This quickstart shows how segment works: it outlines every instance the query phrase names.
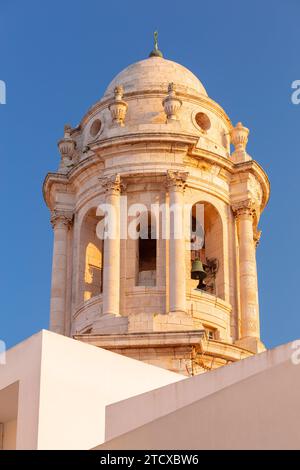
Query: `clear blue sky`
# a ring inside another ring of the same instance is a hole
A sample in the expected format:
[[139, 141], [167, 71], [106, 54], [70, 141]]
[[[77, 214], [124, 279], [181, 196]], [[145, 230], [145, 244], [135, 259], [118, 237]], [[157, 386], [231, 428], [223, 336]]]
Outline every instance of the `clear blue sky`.
[[300, 337], [299, 281], [300, 277], [299, 224], [299, 186], [300, 152], [299, 145], [300, 107], [291, 104], [291, 81], [300, 79], [299, 60], [299, 31], [300, 3], [296, 0], [209, 1], [189, 0], [140, 1], [135, 0], [106, 2], [93, 0], [0, 0], [0, 79], [7, 83], [7, 104], [0, 106], [1, 203], [0, 337], [10, 346], [48, 325], [52, 240], [52, 230], [49, 223], [49, 214], [42, 197], [42, 183], [46, 173], [57, 168], [59, 157], [56, 142], [62, 135], [64, 123], [69, 122], [75, 126], [89, 107], [100, 98], [105, 88], [116, 73], [129, 64], [146, 57], [152, 48], [153, 29], [159, 29], [159, 44], [166, 58], [177, 61], [192, 70], [202, 81], [210, 96], [222, 105], [234, 123], [240, 120], [251, 130], [248, 152], [267, 170], [271, 183], [271, 199], [261, 219], [262, 238], [258, 251], [258, 261], [262, 338], [269, 347]]

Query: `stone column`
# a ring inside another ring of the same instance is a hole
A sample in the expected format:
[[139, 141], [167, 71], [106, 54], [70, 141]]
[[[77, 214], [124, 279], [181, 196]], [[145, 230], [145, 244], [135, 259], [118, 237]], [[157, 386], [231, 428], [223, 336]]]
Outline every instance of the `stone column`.
[[170, 312], [186, 312], [186, 287], [185, 264], [185, 242], [184, 219], [184, 194], [185, 182], [189, 173], [178, 171], [173, 171], [169, 170], [167, 174], [167, 186], [169, 193], [170, 219], [169, 261], [169, 304]]
[[233, 209], [238, 225], [239, 251], [239, 265], [240, 287], [241, 323], [241, 332], [242, 340], [246, 338], [255, 338], [259, 340], [260, 336], [259, 319], [259, 311], [257, 285], [256, 250], [256, 245], [254, 237], [253, 224], [253, 219], [255, 211], [255, 207], [250, 199], [234, 205]]
[[54, 233], [53, 258], [52, 265], [52, 278], [51, 291], [50, 314], [50, 330], [60, 334], [65, 334], [66, 301], [67, 279], [67, 265], [68, 235], [69, 228], [71, 227], [73, 219], [73, 215], [70, 211], [54, 210], [51, 214], [51, 223], [53, 227]]
[[116, 316], [120, 315], [120, 200], [121, 186], [120, 175], [117, 175], [102, 179], [102, 183], [105, 189], [106, 195], [105, 202], [108, 207], [108, 213], [110, 214], [107, 220], [106, 233], [107, 238], [104, 239], [103, 274], [103, 314], [106, 315], [111, 314]]

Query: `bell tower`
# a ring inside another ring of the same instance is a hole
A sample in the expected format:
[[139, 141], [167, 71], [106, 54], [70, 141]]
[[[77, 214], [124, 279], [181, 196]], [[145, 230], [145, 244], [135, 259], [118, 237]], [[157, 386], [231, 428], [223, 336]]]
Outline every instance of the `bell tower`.
[[165, 59], [159, 50], [156, 37], [155, 47], [149, 57], [124, 69], [112, 80], [101, 99], [91, 107], [76, 127], [65, 126], [64, 136], [58, 143], [61, 159], [57, 172], [47, 174], [44, 184], [44, 196], [51, 213], [51, 221], [54, 233], [50, 325], [51, 330], [112, 351], [187, 375], [196, 374], [240, 359], [264, 350], [260, 335], [256, 250], [260, 235], [258, 222], [269, 197], [269, 182], [263, 168], [247, 154], [248, 129], [239, 122], [235, 127], [220, 105], [209, 97], [203, 85], [194, 74], [181, 65]]

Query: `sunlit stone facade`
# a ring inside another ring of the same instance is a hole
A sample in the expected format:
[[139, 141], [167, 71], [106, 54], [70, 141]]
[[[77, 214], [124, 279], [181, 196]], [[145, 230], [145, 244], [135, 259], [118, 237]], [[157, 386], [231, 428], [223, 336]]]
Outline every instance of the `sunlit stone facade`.
[[[265, 349], [260, 339], [256, 252], [260, 234], [258, 227], [259, 218], [269, 198], [269, 183], [265, 172], [247, 153], [248, 130], [240, 122], [234, 127], [223, 109], [208, 96], [204, 87], [195, 75], [183, 66], [158, 56], [154, 56], [129, 66], [114, 78], [99, 101], [90, 108], [77, 127], [65, 126], [64, 136], [59, 142], [61, 161], [57, 172], [48, 174], [44, 183], [44, 196], [50, 210], [54, 236], [50, 328], [54, 331], [186, 375], [196, 374], [240, 359]], [[135, 218], [135, 204], [143, 204], [147, 211], [139, 225], [148, 231], [154, 225], [158, 239], [133, 238], [124, 233], [124, 217], [129, 224]], [[198, 203], [202, 209], [204, 242], [198, 253], [191, 249], [191, 233], [195, 208]], [[113, 236], [102, 240], [97, 232], [98, 223], [104, 218], [98, 205], [109, 204], [114, 210]], [[205, 289], [197, 289], [198, 281], [191, 277], [192, 262], [200, 258], [206, 271]], [[182, 237], [174, 237], [174, 206], [176, 214], [182, 221]], [[164, 209], [156, 215], [152, 209], [158, 205]]]

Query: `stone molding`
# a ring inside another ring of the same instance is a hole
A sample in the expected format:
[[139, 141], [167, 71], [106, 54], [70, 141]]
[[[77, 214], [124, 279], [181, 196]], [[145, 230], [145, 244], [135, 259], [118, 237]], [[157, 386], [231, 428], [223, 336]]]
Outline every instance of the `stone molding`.
[[91, 334], [87, 335], [81, 334], [75, 334], [73, 338], [99, 347], [120, 349], [125, 347], [134, 348], [138, 348], [139, 346], [146, 347], [168, 347], [177, 345], [181, 346], [186, 345], [194, 345], [200, 347], [200, 341], [205, 338], [205, 332], [203, 328], [202, 330], [172, 331], [149, 332], [118, 334]]
[[181, 191], [183, 192], [186, 186], [186, 181], [188, 177], [189, 173], [184, 171], [176, 170], [168, 170], [167, 173], [167, 189], [170, 190], [177, 191]]
[[82, 342], [113, 351], [120, 352], [124, 349], [138, 350], [146, 351], [150, 348], [165, 348], [166, 352], [170, 348], [181, 348], [186, 347], [195, 348], [197, 352], [201, 352], [211, 357], [221, 358], [227, 361], [234, 362], [252, 355], [251, 351], [230, 343], [222, 341], [212, 340], [208, 341], [205, 337], [205, 329], [200, 330], [176, 331], [133, 333], [119, 334], [75, 334], [73, 338]]
[[51, 211], [51, 216], [50, 221], [53, 228], [54, 229], [58, 227], [62, 227], [65, 226], [68, 228], [70, 228], [73, 222], [74, 215], [73, 212], [64, 210], [60, 210], [54, 209], [56, 210]]

